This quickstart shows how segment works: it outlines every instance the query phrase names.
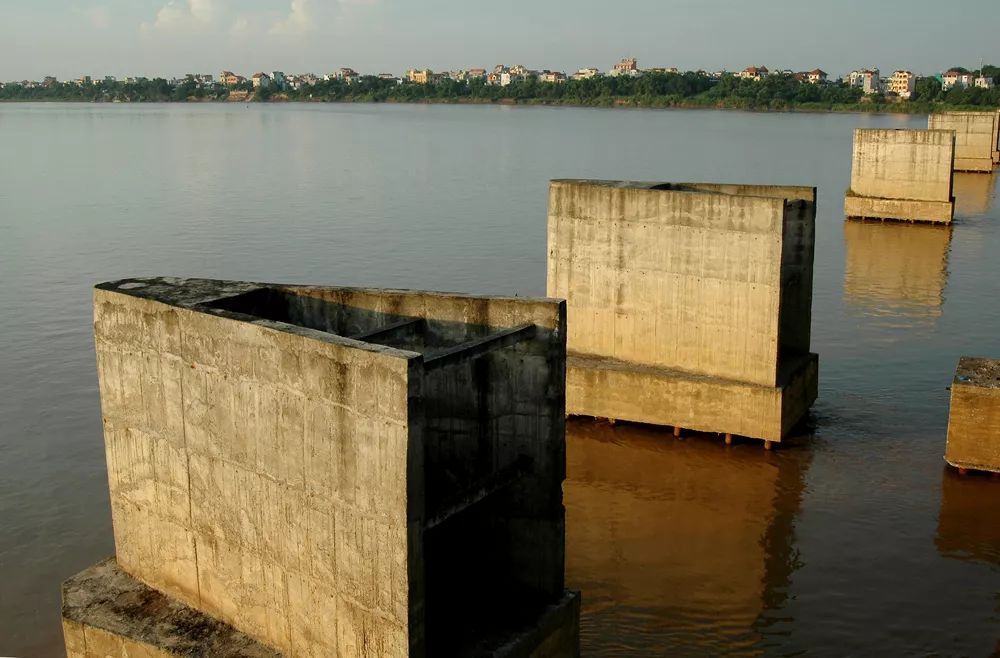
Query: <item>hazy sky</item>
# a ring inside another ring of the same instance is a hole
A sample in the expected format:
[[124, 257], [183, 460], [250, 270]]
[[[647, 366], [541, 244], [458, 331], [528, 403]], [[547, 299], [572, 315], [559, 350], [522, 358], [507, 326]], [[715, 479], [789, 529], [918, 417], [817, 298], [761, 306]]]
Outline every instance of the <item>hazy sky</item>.
[[955, 65], [976, 68], [981, 58], [1000, 65], [1000, 0], [600, 0], [514, 0], [485, 2], [480, 0], [0, 0], [0, 80], [88, 75], [178, 75], [188, 72], [218, 73], [224, 67], [247, 75], [257, 70], [324, 73], [346, 65], [363, 72], [402, 72], [414, 66], [441, 70], [521, 63], [529, 67], [571, 70], [590, 65], [605, 70], [623, 56], [638, 56], [640, 67], [676, 66], [682, 69], [740, 69], [751, 64], [802, 70], [818, 67], [838, 75], [857, 67], [906, 68], [928, 74]]

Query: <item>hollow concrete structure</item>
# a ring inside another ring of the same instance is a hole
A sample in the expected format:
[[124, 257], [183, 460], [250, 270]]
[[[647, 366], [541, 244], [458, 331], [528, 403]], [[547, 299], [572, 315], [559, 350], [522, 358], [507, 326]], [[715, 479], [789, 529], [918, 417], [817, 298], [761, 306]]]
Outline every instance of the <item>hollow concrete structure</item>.
[[[168, 629], [152, 616], [141, 624], [98, 625], [113, 610], [129, 610], [113, 593], [149, 587], [192, 618], [199, 612], [268, 650], [290, 656], [577, 655], [579, 598], [563, 588], [564, 526], [561, 486], [564, 475], [565, 306], [564, 302], [415, 292], [155, 278], [104, 283], [95, 290], [95, 330], [117, 562], [66, 584], [63, 601], [67, 644], [94, 634], [117, 634], [120, 642], [163, 647]], [[76, 656], [105, 656], [99, 640], [95, 650], [88, 641]]]
[[809, 352], [814, 244], [815, 188], [710, 184], [686, 184], [572, 180], [551, 182], [548, 225], [548, 295], [568, 300], [567, 412], [757, 438], [777, 443], [803, 418], [817, 394], [817, 356]]
[[954, 214], [953, 175], [955, 144], [955, 134], [953, 130], [867, 129], [855, 129], [854, 138], [851, 186], [845, 197], [845, 213], [848, 218], [886, 219], [951, 223]]
[[1000, 360], [981, 358], [961, 357], [952, 386], [945, 461], [963, 472], [970, 470], [1000, 473]]
[[928, 128], [934, 130], [950, 130], [956, 132], [954, 170], [961, 172], [970, 172], [989, 173], [993, 171], [997, 149], [998, 112], [993, 111], [988, 112], [948, 112], [932, 114], [928, 116]]

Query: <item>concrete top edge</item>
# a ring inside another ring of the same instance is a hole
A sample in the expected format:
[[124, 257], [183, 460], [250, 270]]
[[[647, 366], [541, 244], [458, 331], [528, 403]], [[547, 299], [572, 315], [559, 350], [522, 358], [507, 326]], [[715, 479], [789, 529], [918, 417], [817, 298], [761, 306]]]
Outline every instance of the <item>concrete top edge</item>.
[[961, 357], [955, 375], [954, 384], [963, 384], [981, 388], [989, 388], [1000, 389], [1000, 360], [980, 357]]
[[649, 191], [722, 196], [736, 196], [775, 199], [784, 199], [788, 201], [806, 201], [815, 203], [817, 190], [816, 186], [786, 185], [776, 185], [745, 183], [643, 181], [590, 179], [552, 179], [549, 184], [554, 187], [567, 186], [588, 186], [621, 189], [650, 190]]
[[942, 116], [943, 117], [955, 115], [971, 115], [989, 117], [995, 117], [1000, 113], [1000, 109], [996, 110], [978, 111], [958, 111], [936, 112], [930, 114], [929, 116], [934, 117]]
[[557, 306], [564, 303], [563, 299], [544, 297], [524, 297], [405, 289], [313, 285], [309, 284], [236, 281], [194, 278], [164, 277], [165, 276], [128, 278], [95, 284], [95, 289], [111, 291], [179, 306], [192, 306], [224, 297], [241, 294], [263, 288], [291, 290], [307, 290], [360, 293], [374, 295], [403, 295], [422, 296], [440, 299], [458, 299], [500, 301], [526, 305], [543, 304]]
[[871, 133], [894, 134], [902, 134], [906, 133], [935, 135], [952, 135], [956, 131], [949, 129], [913, 128], [854, 128], [855, 133]]

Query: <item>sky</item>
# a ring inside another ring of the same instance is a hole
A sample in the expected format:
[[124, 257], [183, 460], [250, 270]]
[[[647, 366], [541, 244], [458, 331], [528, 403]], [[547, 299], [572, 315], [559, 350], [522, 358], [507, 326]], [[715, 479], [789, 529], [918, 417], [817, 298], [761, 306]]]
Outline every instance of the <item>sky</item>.
[[423, 0], [0, 0], [0, 80], [133, 75], [172, 77], [192, 73], [273, 71], [326, 73], [347, 66], [365, 73], [389, 72], [399, 74], [412, 67], [440, 70], [522, 64], [530, 68], [574, 71], [585, 66], [606, 70], [624, 56], [638, 57], [640, 68], [676, 66], [681, 69], [738, 70], [753, 64], [775, 69], [809, 70], [818, 67], [836, 76], [860, 67], [878, 67], [885, 73], [901, 67], [920, 73], [935, 73], [952, 66], [978, 67], [980, 60], [1000, 65], [1000, 0], [739, 0]]

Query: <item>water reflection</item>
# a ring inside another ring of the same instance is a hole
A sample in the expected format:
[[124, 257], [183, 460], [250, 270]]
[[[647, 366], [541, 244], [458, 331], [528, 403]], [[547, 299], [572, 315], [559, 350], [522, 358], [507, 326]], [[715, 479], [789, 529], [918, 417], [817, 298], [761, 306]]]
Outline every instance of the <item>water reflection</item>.
[[941, 315], [948, 272], [948, 256], [952, 233], [952, 227], [927, 224], [849, 220], [844, 223], [846, 262], [844, 290], [847, 302], [867, 315], [888, 319], [928, 320], [932, 322]]
[[586, 655], [758, 655], [770, 621], [765, 612], [783, 607], [792, 573], [797, 568], [794, 521], [799, 509], [811, 451], [792, 447], [771, 454], [752, 444], [724, 448], [718, 440], [693, 439], [678, 441], [656, 428], [620, 424], [614, 427], [580, 419], [567, 422], [567, 479], [564, 487], [567, 516], [567, 583], [583, 591], [582, 646]]
[[955, 216], [979, 216], [987, 214], [992, 208], [997, 177], [995, 174], [969, 173], [955, 172], [953, 182], [953, 194], [955, 198]]
[[951, 469], [946, 469], [943, 476], [942, 497], [935, 543], [940, 554], [945, 557], [967, 561], [978, 561], [1000, 566], [1000, 482], [989, 476], [973, 475], [961, 476]]

